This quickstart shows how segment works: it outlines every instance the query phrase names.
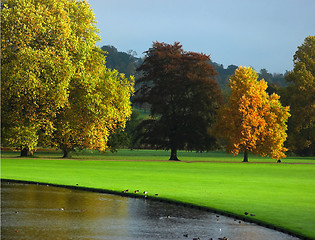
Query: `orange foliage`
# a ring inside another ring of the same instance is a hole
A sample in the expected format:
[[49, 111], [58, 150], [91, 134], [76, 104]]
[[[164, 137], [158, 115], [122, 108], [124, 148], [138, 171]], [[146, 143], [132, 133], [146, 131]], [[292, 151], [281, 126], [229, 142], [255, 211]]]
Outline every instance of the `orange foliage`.
[[218, 116], [218, 120], [215, 129], [218, 136], [223, 138], [227, 142], [226, 150], [237, 155], [240, 151], [245, 152], [250, 152], [264, 156], [268, 155], [275, 159], [279, 159], [285, 157], [284, 151], [288, 150], [282, 146], [287, 137], [286, 130], [287, 128], [286, 123], [289, 116], [289, 107], [283, 107], [280, 102], [277, 94], [268, 95], [266, 91], [267, 87], [267, 83], [263, 80], [257, 81], [258, 75], [251, 67], [239, 67], [230, 79], [231, 94], [227, 103], [219, 109]]

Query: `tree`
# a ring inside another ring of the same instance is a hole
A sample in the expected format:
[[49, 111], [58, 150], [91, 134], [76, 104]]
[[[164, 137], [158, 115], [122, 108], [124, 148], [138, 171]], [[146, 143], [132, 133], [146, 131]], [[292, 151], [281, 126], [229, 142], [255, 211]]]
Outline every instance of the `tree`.
[[138, 63], [138, 62], [142, 59], [134, 57], [136, 56], [136, 52], [130, 49], [127, 53], [123, 52], [118, 52], [118, 51], [114, 46], [110, 46], [106, 45], [108, 46], [103, 46], [101, 49], [106, 52], [107, 52], [106, 57], [106, 66], [111, 69], [115, 69], [119, 71], [120, 73], [124, 73], [127, 77], [136, 75], [136, 70]]
[[142, 129], [141, 142], [157, 148], [171, 149], [171, 153], [170, 160], [178, 160], [177, 154], [177, 150], [181, 149], [201, 151], [211, 149], [214, 145], [215, 139], [210, 133], [210, 129], [215, 119], [216, 113], [221, 101], [221, 93], [215, 78], [216, 73], [214, 69], [209, 63], [209, 56], [202, 54], [191, 52], [185, 52], [180, 44], [176, 42], [172, 45], [164, 43], [155, 42], [152, 48], [147, 51], [145, 61], [138, 69], [143, 74], [136, 84], [142, 84], [140, 89], [136, 93], [135, 102], [140, 103], [146, 103], [150, 104], [151, 112], [151, 119], [144, 120], [140, 125]]
[[[116, 101], [130, 97], [130, 89], [124, 78], [115, 71], [110, 71], [105, 68], [105, 57], [95, 45], [99, 40], [94, 15], [87, 1], [69, 0], [6, 0], [1, 2], [1, 86], [2, 144], [22, 147], [21, 155], [30, 154], [36, 147], [39, 141], [43, 144], [51, 144], [52, 139], [57, 140], [57, 133], [75, 130], [71, 127], [68, 128], [63, 117], [70, 117], [73, 121], [86, 123], [87, 129], [79, 128], [84, 132], [83, 136], [87, 137], [85, 146], [103, 149], [106, 141], [107, 131], [114, 129], [114, 125], [130, 115], [129, 107], [122, 108], [121, 115], [113, 117], [117, 112], [113, 108], [118, 109]], [[90, 113], [94, 111], [101, 111], [91, 117], [82, 113]], [[109, 114], [108, 122], [106, 122], [101, 114]], [[126, 92], [124, 87], [119, 88], [126, 85], [129, 90]], [[101, 104], [111, 103], [106, 107]], [[125, 94], [118, 97], [114, 94]], [[80, 107], [80, 103], [87, 108]]]
[[299, 154], [306, 155], [315, 155], [315, 36], [310, 36], [304, 39], [304, 43], [300, 46], [294, 55], [293, 59], [294, 63], [294, 69], [286, 76], [286, 80], [291, 84], [287, 88], [287, 103], [290, 104], [292, 116], [289, 121], [288, 142], [288, 147], [292, 150]]
[[57, 111], [67, 102], [67, 88], [70, 80], [75, 71], [70, 57], [74, 54], [69, 54], [71, 48], [77, 47], [75, 41], [72, 37], [72, 30], [70, 25], [71, 19], [66, 9], [74, 8], [76, 4], [74, 1], [60, 1], [58, 5], [56, 1], [49, 0], [43, 1], [20, 1], [7, 0], [1, 2], [1, 91], [2, 95], [1, 99], [2, 105], [1, 110], [2, 114], [2, 142], [8, 145], [19, 146], [23, 149], [22, 154], [31, 154], [38, 142], [38, 132], [42, 131], [47, 134], [51, 134], [53, 129], [52, 123]]
[[273, 158], [278, 160], [286, 156], [284, 153], [287, 149], [282, 146], [286, 138], [286, 122], [289, 116], [289, 107], [283, 107], [279, 100], [279, 96], [275, 94], [269, 96], [266, 92], [267, 84], [264, 80], [257, 81], [258, 75], [251, 67], [239, 67], [231, 78], [229, 85], [232, 90], [227, 103], [221, 107], [218, 113], [218, 120], [214, 128], [217, 135], [226, 141], [226, 150], [237, 155], [240, 151], [244, 152], [244, 162], [248, 162], [248, 153], [250, 152], [264, 156], [269, 155]]
[[121, 128], [117, 129], [115, 133], [111, 135], [109, 139], [108, 144], [109, 147], [111, 152], [117, 152], [118, 147], [119, 148], [128, 148], [133, 149], [133, 147], [137, 144], [135, 138], [137, 126], [141, 123], [140, 114], [136, 109], [133, 109], [130, 118], [126, 123], [126, 125], [125, 129]]
[[124, 129], [125, 125], [131, 114], [131, 107], [130, 96], [133, 91], [133, 77], [130, 82], [123, 74], [119, 74], [116, 70], [107, 70], [104, 65], [95, 66], [96, 61], [88, 60], [87, 62], [93, 64], [93, 69], [102, 69], [101, 75], [94, 75], [81, 77], [72, 82], [69, 95], [69, 103], [66, 107], [62, 108], [60, 112], [57, 116], [56, 126], [56, 130], [53, 135], [58, 147], [62, 149], [64, 154], [63, 158], [71, 157], [71, 153], [75, 148], [82, 149], [86, 148], [98, 150], [104, 152], [107, 150], [107, 146], [109, 135], [114, 133], [118, 129]]

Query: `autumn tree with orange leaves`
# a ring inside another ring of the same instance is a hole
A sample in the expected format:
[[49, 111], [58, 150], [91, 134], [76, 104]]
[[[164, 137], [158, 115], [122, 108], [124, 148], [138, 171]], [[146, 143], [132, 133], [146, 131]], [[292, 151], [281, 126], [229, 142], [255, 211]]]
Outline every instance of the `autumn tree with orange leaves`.
[[257, 73], [250, 67], [239, 67], [231, 77], [229, 84], [231, 91], [228, 102], [219, 109], [217, 122], [214, 129], [218, 136], [226, 141], [226, 151], [236, 155], [240, 152], [244, 152], [244, 162], [248, 162], [248, 154], [249, 152], [263, 156], [270, 156], [278, 161], [286, 156], [284, 152], [288, 150], [283, 146], [287, 136], [286, 132], [287, 128], [286, 123], [289, 117], [289, 107], [283, 107], [280, 102], [277, 94], [268, 95], [266, 91], [267, 87], [267, 83], [263, 80], [257, 81], [258, 77]]

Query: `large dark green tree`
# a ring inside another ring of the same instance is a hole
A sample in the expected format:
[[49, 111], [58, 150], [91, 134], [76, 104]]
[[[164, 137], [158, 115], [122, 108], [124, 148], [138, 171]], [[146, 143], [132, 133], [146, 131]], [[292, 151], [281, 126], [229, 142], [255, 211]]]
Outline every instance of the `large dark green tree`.
[[287, 103], [291, 108], [292, 117], [289, 121], [288, 142], [287, 144], [290, 150], [292, 150], [301, 155], [315, 155], [315, 36], [310, 36], [305, 39], [303, 44], [299, 46], [293, 58], [294, 62], [294, 68], [286, 77], [286, 79], [290, 84], [287, 89], [286, 97]]
[[216, 112], [222, 100], [220, 88], [215, 79], [216, 72], [213, 67], [209, 63], [209, 56], [199, 53], [183, 51], [181, 43], [175, 42], [173, 45], [159, 42], [155, 42], [152, 47], [146, 53], [146, 57], [143, 63], [137, 70], [142, 72], [142, 77], [136, 82], [142, 86], [136, 93], [135, 102], [149, 104], [151, 109], [151, 118], [143, 121], [140, 125], [141, 132], [140, 136], [141, 142], [155, 148], [166, 149], [171, 149], [171, 153], [170, 160], [178, 160], [177, 154], [177, 150], [183, 149], [200, 151], [209, 150], [215, 146], [215, 139], [211, 133], [211, 128], [216, 116]]

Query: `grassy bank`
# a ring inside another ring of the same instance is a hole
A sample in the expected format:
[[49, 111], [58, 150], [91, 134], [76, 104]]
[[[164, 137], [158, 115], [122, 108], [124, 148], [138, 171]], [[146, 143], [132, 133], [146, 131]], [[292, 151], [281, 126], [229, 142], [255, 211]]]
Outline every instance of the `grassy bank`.
[[[261, 164], [236, 164], [232, 161], [241, 161], [241, 157], [234, 157], [221, 152], [202, 154], [190, 153], [180, 154], [182, 160], [187, 162], [156, 161], [167, 159], [169, 153], [162, 151], [132, 151], [126, 150], [118, 153], [105, 155], [97, 154], [83, 154], [76, 156], [74, 160], [59, 160], [61, 153], [45, 153], [35, 158], [23, 158], [14, 157], [18, 154], [3, 153], [1, 163], [1, 178], [32, 181], [75, 186], [104, 189], [120, 192], [128, 188], [132, 192], [136, 190], [147, 191], [149, 196], [183, 202], [219, 210], [245, 217], [244, 212], [255, 213], [252, 219], [271, 224], [277, 227], [290, 230], [291, 232], [315, 239], [315, 165], [309, 164], [278, 164], [260, 163], [262, 162], [275, 162], [266, 158], [257, 158], [251, 157], [249, 161], [257, 161]], [[289, 158], [286, 162], [300, 162], [315, 163], [315, 158], [304, 159]], [[153, 160], [151, 161], [113, 161], [122, 159], [131, 160]], [[108, 161], [99, 161], [103, 159]]]

